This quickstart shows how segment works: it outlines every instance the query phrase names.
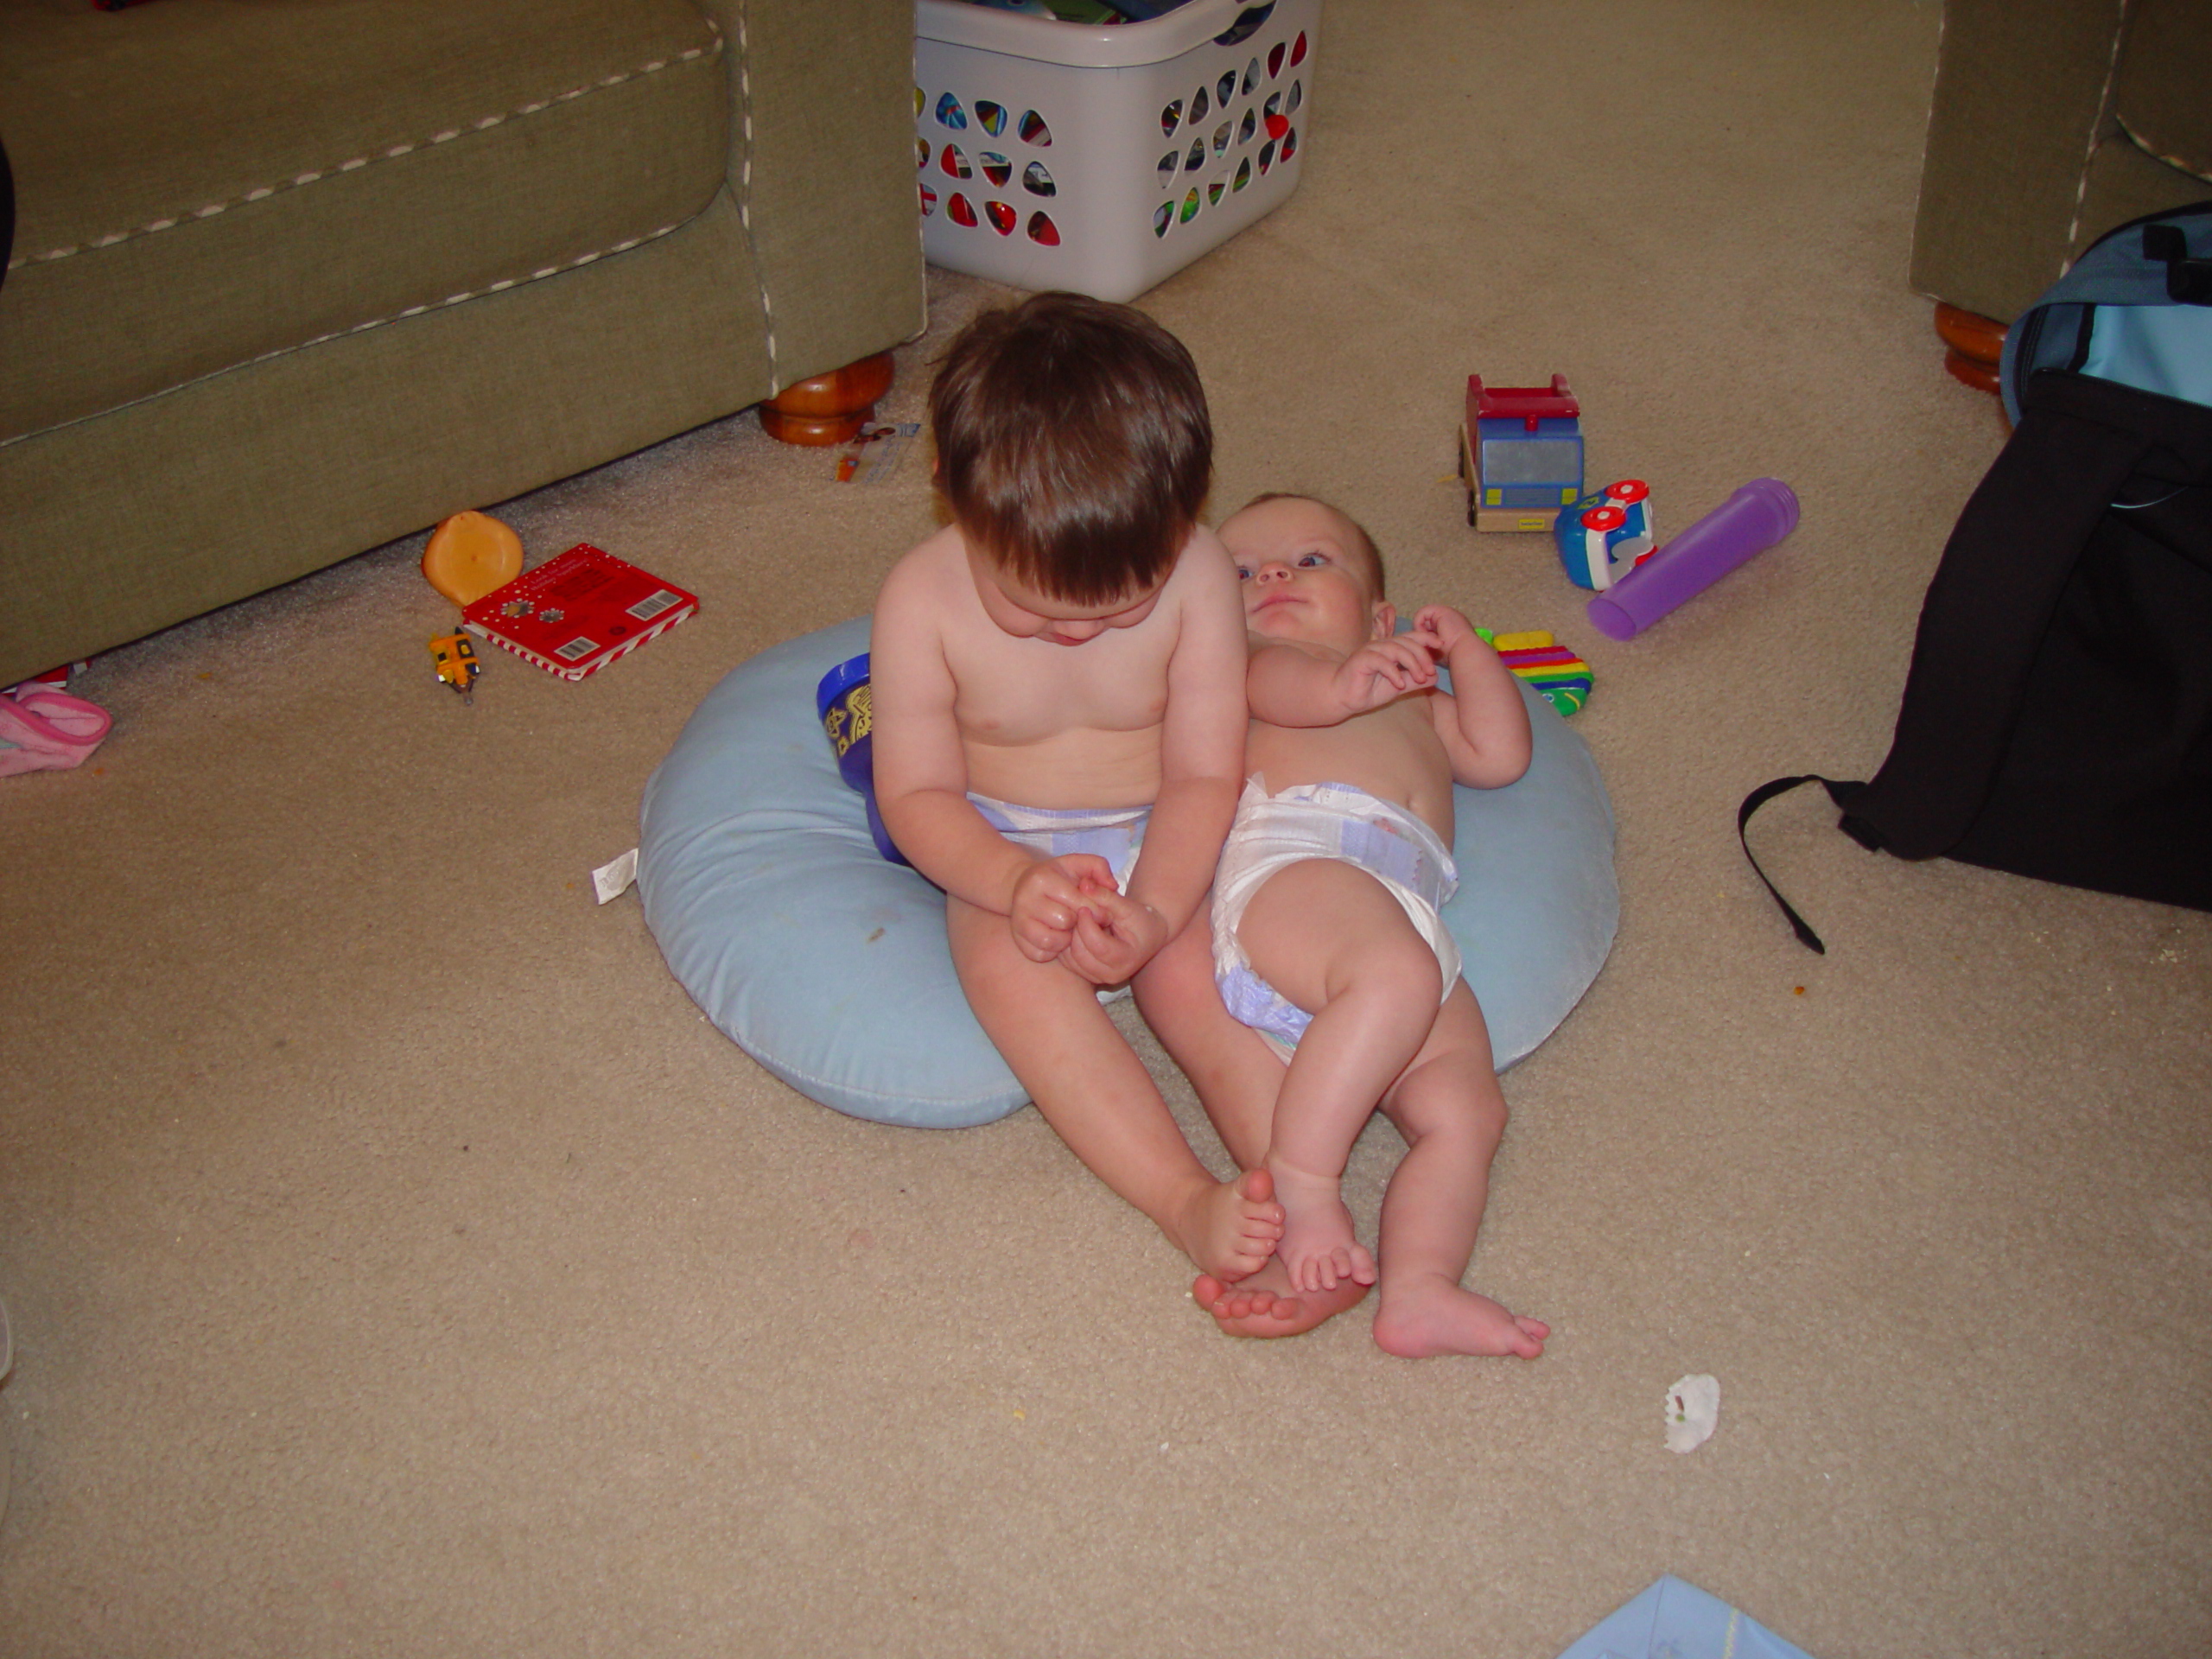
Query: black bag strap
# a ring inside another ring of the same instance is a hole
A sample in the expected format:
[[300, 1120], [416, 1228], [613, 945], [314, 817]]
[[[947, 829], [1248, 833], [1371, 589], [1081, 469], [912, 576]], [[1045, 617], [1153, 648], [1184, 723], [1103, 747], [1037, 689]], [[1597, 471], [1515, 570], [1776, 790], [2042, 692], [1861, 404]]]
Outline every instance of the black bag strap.
[[[1754, 790], [1739, 806], [1738, 823], [1739, 842], [1751, 866], [1789, 921], [1798, 941], [1816, 953], [1825, 955], [1825, 944], [1770, 880], [1749, 849], [1746, 830], [1750, 817], [1769, 801], [1802, 785], [1815, 782], [1822, 785], [1837, 807], [1847, 810], [1866, 785], [1860, 782], [1831, 780], [1816, 773], [1775, 779]], [[1879, 839], [1847, 812], [1840, 826], [1871, 850], [1880, 850]]]
[[2190, 258], [2185, 232], [2181, 226], [2168, 221], [2144, 226], [2141, 247], [2145, 261], [2166, 264], [2166, 292], [2176, 303], [2212, 307], [2212, 259]]

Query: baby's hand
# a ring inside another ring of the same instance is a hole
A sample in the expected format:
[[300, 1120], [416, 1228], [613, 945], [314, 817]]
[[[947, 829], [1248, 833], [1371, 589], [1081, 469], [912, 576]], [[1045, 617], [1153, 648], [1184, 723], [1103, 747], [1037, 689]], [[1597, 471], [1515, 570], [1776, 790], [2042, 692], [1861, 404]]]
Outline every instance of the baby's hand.
[[1074, 925], [1073, 938], [1062, 960], [1085, 979], [1102, 987], [1122, 984], [1130, 979], [1168, 942], [1166, 919], [1156, 909], [1122, 894], [1109, 880], [1101, 885], [1086, 880], [1086, 906]]
[[1036, 861], [1015, 880], [1007, 918], [1017, 946], [1031, 961], [1049, 962], [1066, 952], [1072, 942], [1078, 918], [1097, 904], [1097, 887], [1113, 891], [1112, 871], [1106, 861], [1094, 855], [1071, 854]]
[[1347, 717], [1377, 709], [1408, 691], [1434, 684], [1436, 677], [1433, 648], [1417, 633], [1369, 642], [1350, 655], [1337, 670], [1331, 685]]
[[1432, 605], [1422, 607], [1415, 615], [1414, 637], [1433, 642], [1434, 655], [1438, 660], [1447, 660], [1451, 652], [1465, 639], [1480, 638], [1464, 614], [1450, 607]]

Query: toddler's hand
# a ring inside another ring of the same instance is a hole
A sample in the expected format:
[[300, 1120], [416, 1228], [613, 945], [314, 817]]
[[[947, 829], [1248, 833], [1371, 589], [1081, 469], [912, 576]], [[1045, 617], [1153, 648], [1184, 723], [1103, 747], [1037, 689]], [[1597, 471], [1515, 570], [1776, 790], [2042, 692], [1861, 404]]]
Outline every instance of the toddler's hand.
[[1157, 911], [1120, 893], [1109, 880], [1100, 885], [1085, 880], [1085, 908], [1074, 925], [1073, 938], [1062, 960], [1086, 980], [1101, 986], [1119, 985], [1129, 980], [1168, 942], [1166, 919]]
[[1096, 887], [1113, 891], [1112, 871], [1106, 861], [1094, 855], [1071, 854], [1036, 861], [1015, 880], [1007, 918], [1017, 947], [1033, 962], [1049, 962], [1069, 950], [1078, 918], [1097, 904]]
[[1345, 658], [1334, 675], [1332, 687], [1347, 717], [1380, 708], [1405, 692], [1434, 684], [1436, 677], [1434, 653], [1432, 645], [1417, 632], [1367, 643]]

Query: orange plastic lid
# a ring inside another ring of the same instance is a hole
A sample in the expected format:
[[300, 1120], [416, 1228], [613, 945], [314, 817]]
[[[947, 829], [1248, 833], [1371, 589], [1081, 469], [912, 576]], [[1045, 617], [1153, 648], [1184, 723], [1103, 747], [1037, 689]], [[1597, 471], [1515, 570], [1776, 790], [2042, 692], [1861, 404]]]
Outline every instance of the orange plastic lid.
[[523, 568], [523, 549], [518, 536], [503, 522], [473, 509], [455, 514], [440, 524], [430, 537], [423, 558], [423, 571], [435, 589], [462, 608], [516, 578]]

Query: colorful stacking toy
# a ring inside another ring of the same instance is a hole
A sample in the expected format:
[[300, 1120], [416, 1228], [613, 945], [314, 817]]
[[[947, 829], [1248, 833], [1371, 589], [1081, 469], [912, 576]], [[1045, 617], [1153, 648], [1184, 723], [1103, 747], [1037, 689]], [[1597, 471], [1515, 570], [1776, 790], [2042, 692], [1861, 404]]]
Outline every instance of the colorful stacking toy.
[[1591, 666], [1570, 650], [1557, 644], [1549, 632], [1532, 631], [1485, 636], [1510, 671], [1529, 684], [1563, 716], [1576, 713], [1589, 696], [1595, 682]]

